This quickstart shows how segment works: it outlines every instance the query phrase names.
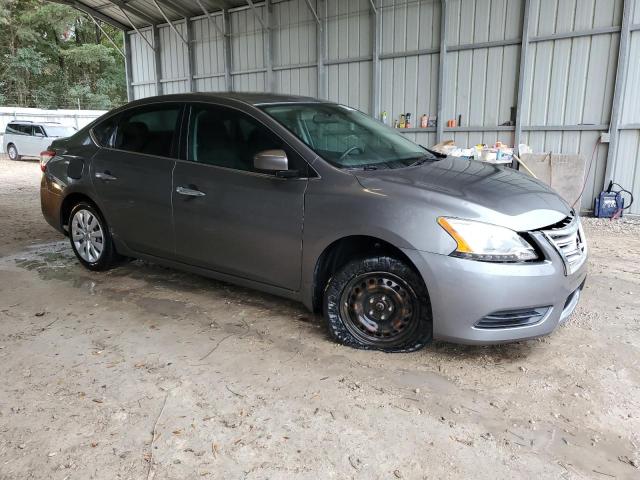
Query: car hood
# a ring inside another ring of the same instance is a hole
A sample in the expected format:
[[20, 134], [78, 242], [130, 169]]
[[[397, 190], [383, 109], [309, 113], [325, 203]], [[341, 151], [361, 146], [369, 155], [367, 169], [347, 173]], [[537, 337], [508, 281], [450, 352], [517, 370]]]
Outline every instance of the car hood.
[[481, 162], [452, 157], [427, 163], [418, 166], [397, 169], [356, 171], [356, 176], [362, 187], [379, 195], [394, 196], [412, 195], [421, 197], [439, 215], [455, 216], [497, 224], [519, 231], [538, 229], [558, 222], [572, 213], [572, 209], [561, 197], [542, 182], [510, 168]]

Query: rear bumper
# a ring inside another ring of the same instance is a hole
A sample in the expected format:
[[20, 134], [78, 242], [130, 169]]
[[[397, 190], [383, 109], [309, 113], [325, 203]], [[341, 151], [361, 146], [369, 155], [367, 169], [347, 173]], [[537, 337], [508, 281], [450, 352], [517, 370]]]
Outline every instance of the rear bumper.
[[[429, 291], [433, 316], [433, 335], [435, 339], [468, 344], [495, 344], [534, 338], [549, 334], [570, 315], [577, 304], [587, 273], [586, 259], [577, 271], [570, 275], [565, 275], [564, 265], [558, 253], [549, 246], [542, 246], [546, 260], [527, 264], [503, 264], [482, 262], [411, 250], [404, 251], [414, 263], [423, 277]], [[514, 310], [543, 308], [547, 308], [543, 316], [530, 325], [499, 328], [479, 328], [476, 324], [487, 315]]]
[[61, 208], [63, 199], [62, 195], [56, 193], [56, 189], [52, 186], [52, 182], [45, 173], [42, 176], [40, 192], [41, 206], [42, 212], [45, 219], [50, 225], [60, 232], [65, 233], [60, 217]]

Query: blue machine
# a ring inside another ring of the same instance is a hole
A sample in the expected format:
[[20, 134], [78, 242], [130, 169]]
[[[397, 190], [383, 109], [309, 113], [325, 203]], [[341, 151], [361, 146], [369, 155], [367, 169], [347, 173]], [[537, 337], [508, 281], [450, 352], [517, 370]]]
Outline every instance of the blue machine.
[[[606, 191], [601, 192], [595, 199], [594, 208], [594, 216], [602, 218], [608, 218], [621, 217], [624, 210], [630, 207], [633, 202], [633, 197], [630, 191], [624, 189], [619, 185], [611, 181]], [[625, 207], [624, 203], [623, 192], [630, 195], [630, 203]], [[621, 190], [613, 191], [614, 184], [621, 188], [619, 189]]]

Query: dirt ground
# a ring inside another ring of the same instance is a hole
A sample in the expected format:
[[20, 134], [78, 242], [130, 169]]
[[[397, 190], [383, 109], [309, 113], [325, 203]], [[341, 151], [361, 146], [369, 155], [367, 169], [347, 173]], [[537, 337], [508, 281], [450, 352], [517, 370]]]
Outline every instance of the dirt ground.
[[613, 222], [590, 219], [584, 221], [591, 250], [589, 279], [581, 304], [569, 322], [547, 338], [503, 346], [469, 347], [436, 343], [417, 353], [394, 355], [349, 349], [329, 342], [322, 321], [295, 303], [139, 261], [132, 262], [107, 273], [90, 273], [76, 262], [67, 241], [42, 220], [39, 204], [39, 169], [36, 161], [0, 161], [0, 479], [349, 479], [548, 478], [581, 479], [640, 478], [640, 221]]

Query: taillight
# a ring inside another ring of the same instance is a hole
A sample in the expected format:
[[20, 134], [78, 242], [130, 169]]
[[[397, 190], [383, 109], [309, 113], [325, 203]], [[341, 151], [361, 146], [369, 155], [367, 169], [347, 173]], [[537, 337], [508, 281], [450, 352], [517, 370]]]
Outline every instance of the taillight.
[[48, 151], [42, 151], [40, 154], [40, 168], [42, 172], [45, 172], [47, 163], [56, 155], [56, 152], [51, 150], [46, 150]]

